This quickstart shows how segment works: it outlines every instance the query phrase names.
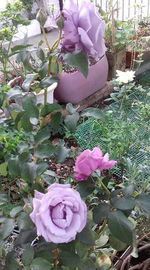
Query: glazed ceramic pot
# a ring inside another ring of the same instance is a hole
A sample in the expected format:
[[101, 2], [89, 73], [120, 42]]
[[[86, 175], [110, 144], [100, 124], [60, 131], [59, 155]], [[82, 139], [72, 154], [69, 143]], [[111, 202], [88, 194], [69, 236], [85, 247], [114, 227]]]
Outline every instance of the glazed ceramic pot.
[[59, 76], [59, 80], [57, 88], [55, 89], [54, 96], [59, 102], [76, 104], [91, 95], [95, 92], [101, 89], [105, 86], [107, 80], [108, 72], [108, 64], [107, 59], [105, 54], [96, 64], [89, 67], [88, 76], [87, 78], [84, 77], [81, 72], [77, 71], [72, 73], [68, 73], [64, 72]]

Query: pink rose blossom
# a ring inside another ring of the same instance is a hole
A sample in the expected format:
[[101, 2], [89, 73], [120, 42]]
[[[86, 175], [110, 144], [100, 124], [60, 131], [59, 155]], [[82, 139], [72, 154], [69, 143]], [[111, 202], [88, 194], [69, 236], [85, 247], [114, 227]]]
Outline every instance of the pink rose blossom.
[[66, 0], [64, 6], [63, 12], [64, 19], [63, 38], [61, 42], [62, 47], [64, 50], [72, 52], [76, 50], [82, 50], [89, 56], [96, 58], [103, 56], [106, 50], [104, 42], [104, 36], [105, 24], [93, 3], [87, 0], [79, 1], [79, 6], [72, 0]]
[[75, 239], [77, 233], [81, 232], [86, 225], [87, 213], [87, 208], [85, 204], [81, 199], [80, 195], [78, 192], [71, 188], [69, 184], [57, 184], [55, 183], [50, 186], [47, 193], [45, 194], [35, 191], [35, 196], [33, 200], [33, 210], [30, 217], [35, 224], [37, 229], [37, 235], [42, 236], [47, 242], [60, 243], [66, 243], [71, 241]]
[[77, 158], [74, 169], [75, 174], [75, 178], [78, 180], [84, 180], [94, 171], [99, 169], [100, 171], [109, 169], [116, 165], [117, 162], [113, 160], [109, 160], [109, 155], [107, 152], [103, 157], [103, 154], [101, 150], [97, 147], [95, 147], [92, 151], [88, 150], [83, 151]]

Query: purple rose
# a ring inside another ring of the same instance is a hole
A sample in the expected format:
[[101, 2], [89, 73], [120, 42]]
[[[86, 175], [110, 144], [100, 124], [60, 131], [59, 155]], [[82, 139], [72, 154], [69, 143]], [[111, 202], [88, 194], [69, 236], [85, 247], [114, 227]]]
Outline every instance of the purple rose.
[[94, 5], [94, 4], [86, 0], [82, 1], [79, 1], [79, 8], [74, 2], [74, 0], [66, 0], [63, 11], [63, 15], [65, 19], [64, 21], [63, 36], [61, 43], [63, 49], [71, 52], [77, 50], [82, 50], [89, 56], [96, 58], [103, 56], [106, 50], [104, 42], [104, 34], [105, 26], [104, 22], [101, 17]]
[[102, 171], [102, 170], [106, 170], [111, 168], [116, 165], [117, 162], [113, 160], [109, 160], [109, 155], [107, 152], [103, 157], [103, 154], [101, 150], [97, 147], [95, 147], [92, 151], [88, 150], [83, 151], [77, 158], [74, 169], [75, 174], [75, 178], [78, 180], [84, 180], [94, 171], [98, 169]]
[[47, 193], [45, 194], [35, 191], [35, 196], [33, 200], [33, 210], [30, 216], [32, 220], [35, 224], [37, 229], [37, 236], [43, 236], [47, 242], [60, 243], [66, 243], [71, 241], [75, 239], [77, 233], [81, 232], [86, 225], [87, 213], [87, 208], [85, 204], [81, 199], [80, 195], [78, 192], [71, 188], [69, 184], [57, 184], [55, 183], [50, 186]]

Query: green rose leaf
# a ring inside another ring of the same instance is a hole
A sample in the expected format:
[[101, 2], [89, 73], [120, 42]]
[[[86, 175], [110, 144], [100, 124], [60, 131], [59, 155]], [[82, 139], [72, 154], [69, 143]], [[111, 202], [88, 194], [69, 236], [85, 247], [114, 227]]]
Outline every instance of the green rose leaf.
[[35, 143], [37, 144], [49, 139], [51, 134], [50, 132], [51, 130], [49, 126], [47, 126], [42, 128], [37, 132], [37, 134], [35, 136]]
[[80, 267], [79, 265], [79, 270], [95, 270], [96, 269], [96, 265], [94, 263], [91, 259], [87, 259], [83, 261], [82, 260]]
[[18, 156], [19, 162], [19, 163], [23, 163], [24, 164], [26, 162], [32, 161], [32, 157], [31, 153], [27, 152], [23, 152]]
[[46, 88], [53, 84], [53, 83], [58, 82], [58, 78], [56, 77], [45, 77], [47, 78], [43, 78], [40, 83], [39, 86], [41, 89]]
[[28, 266], [26, 266], [22, 269], [25, 270], [30, 270], [30, 267]]
[[[20, 246], [24, 247], [25, 244], [30, 243], [31, 245], [31, 243], [36, 237], [37, 236], [36, 231], [33, 230], [33, 228], [29, 230], [24, 230], [20, 231], [20, 234], [19, 234], [15, 243], [15, 246]], [[24, 227], [23, 225], [22, 227]]]
[[37, 256], [35, 257], [40, 257], [46, 260], [51, 263], [54, 262], [54, 261], [56, 257], [55, 253], [51, 252], [50, 250], [46, 250], [40, 251], [38, 250], [35, 255]]
[[125, 187], [122, 192], [125, 196], [132, 196], [133, 193], [135, 188], [134, 185], [130, 185], [126, 187]]
[[49, 270], [51, 269], [51, 265], [48, 261], [43, 258], [39, 257], [35, 258], [32, 262], [32, 263], [30, 267], [31, 270]]
[[107, 203], [103, 202], [101, 203], [95, 207], [94, 206], [93, 213], [93, 219], [96, 224], [98, 224], [102, 222], [103, 222], [103, 220], [107, 217], [109, 210], [109, 205]]
[[77, 252], [78, 255], [82, 258], [86, 256], [88, 254], [89, 246], [85, 245], [85, 244], [78, 240], [77, 242], [76, 240], [75, 248]]
[[76, 67], [79, 68], [80, 72], [85, 76], [83, 77], [87, 77], [88, 75], [88, 61], [86, 56], [84, 52], [82, 51], [76, 51], [74, 52], [65, 54], [63, 57], [64, 62], [68, 64], [70, 66]]
[[23, 212], [18, 216], [17, 221], [19, 229], [20, 230], [29, 230], [33, 229], [33, 224], [28, 214], [24, 212]]
[[79, 192], [81, 196], [81, 197], [85, 198], [86, 197], [92, 193], [95, 187], [94, 188], [93, 182], [88, 179], [87, 181], [86, 179], [86, 186], [84, 181], [79, 182], [77, 188], [77, 189]]
[[26, 91], [30, 91], [30, 87], [32, 82], [33, 82], [36, 77], [37, 79], [38, 74], [28, 74], [27, 73], [26, 78], [23, 83], [22, 86], [23, 90]]
[[25, 266], [30, 264], [32, 261], [34, 257], [34, 251], [33, 247], [29, 246], [31, 245], [26, 245], [26, 247], [23, 252], [22, 259], [22, 261]]
[[112, 206], [117, 209], [124, 211], [128, 210], [132, 210], [135, 206], [135, 201], [131, 198], [127, 197], [129, 198], [123, 198], [125, 197], [120, 198], [116, 197], [114, 198], [112, 198]]
[[38, 109], [36, 105], [36, 97], [35, 95], [31, 93], [32, 94], [25, 94], [27, 95], [23, 96], [22, 101], [22, 105], [24, 110], [25, 110], [29, 117], [36, 118], [38, 119], [39, 115], [39, 113]]
[[77, 123], [79, 119], [79, 114], [80, 113], [76, 112], [71, 115], [67, 115], [64, 120], [64, 122], [66, 126], [72, 134], [75, 130], [77, 125]]
[[37, 177], [37, 165], [33, 162], [28, 162], [23, 164], [22, 163], [21, 172], [21, 177], [26, 181], [30, 183]]
[[39, 74], [40, 78], [44, 79], [42, 78], [46, 77], [48, 70], [48, 68], [49, 62], [45, 62], [41, 68], [40, 69]]
[[57, 244], [51, 242], [49, 243], [45, 242], [45, 241], [43, 238], [39, 240], [37, 244], [37, 251], [36, 255], [38, 252], [49, 251], [50, 251], [50, 252], [55, 249], [57, 248]]
[[50, 125], [51, 123], [51, 127], [54, 133], [56, 133], [58, 130], [61, 120], [61, 112], [56, 112], [56, 113], [52, 115], [51, 121]]
[[67, 103], [66, 108], [67, 112], [69, 112], [71, 114], [75, 113], [79, 108], [81, 106], [78, 106], [74, 108], [72, 104], [73, 103]]
[[[21, 127], [26, 131], [28, 131], [26, 132], [32, 131], [33, 127], [33, 126], [30, 121], [30, 115], [29, 117], [28, 113], [24, 112], [22, 116], [19, 114], [18, 117], [20, 115], [21, 116], [20, 123]], [[16, 121], [17, 123], [17, 119], [16, 117]]]
[[14, 99], [22, 96], [22, 93], [20, 87], [19, 87], [15, 86], [17, 87], [12, 88], [7, 92], [6, 97], [8, 99]]
[[7, 195], [5, 194], [0, 194], [0, 205], [2, 205], [8, 203], [9, 199]]
[[21, 206], [17, 206], [13, 208], [10, 212], [10, 217], [14, 218], [15, 217], [22, 211], [23, 207]]
[[95, 243], [95, 238], [94, 240], [95, 236], [94, 238], [94, 232], [93, 232], [89, 229], [88, 225], [77, 235], [77, 239], [78, 239], [83, 243], [87, 245], [89, 245], [93, 246]]
[[10, 175], [14, 177], [19, 176], [20, 175], [20, 171], [18, 157], [14, 157], [16, 158], [10, 158], [8, 161], [8, 170]]
[[18, 53], [20, 51], [32, 46], [32, 44], [20, 44], [22, 45], [17, 45], [11, 48], [11, 51], [14, 53]]
[[1, 164], [0, 165], [0, 175], [5, 176], [7, 176], [7, 163], [5, 162]]
[[63, 163], [68, 156], [70, 151], [71, 150], [67, 149], [64, 145], [64, 142], [62, 141], [60, 141], [58, 147], [57, 145], [55, 155], [57, 162]]
[[136, 202], [139, 208], [141, 209], [149, 215], [150, 218], [150, 195], [148, 194], [141, 194], [136, 197]]
[[38, 49], [36, 53], [38, 58], [43, 62], [45, 61], [45, 55], [43, 49], [39, 48]]
[[120, 251], [125, 250], [125, 249], [127, 245], [127, 244], [121, 241], [115, 237], [111, 235], [110, 234], [109, 240], [110, 246], [114, 249], [118, 251]]
[[55, 111], [60, 111], [62, 109], [60, 105], [58, 104], [47, 104], [42, 108], [41, 112], [41, 116], [44, 117], [49, 114]]
[[90, 107], [86, 109], [82, 112], [81, 116], [86, 117], [92, 117], [96, 119], [102, 119], [103, 121], [104, 117], [104, 113], [102, 112], [103, 111], [97, 108]]
[[96, 240], [95, 244], [97, 248], [100, 248], [106, 245], [109, 239], [109, 238], [107, 234], [101, 234], [99, 238]]
[[6, 219], [2, 225], [0, 227], [0, 240], [4, 240], [5, 239], [11, 234], [13, 230], [15, 225], [15, 221], [12, 219]]
[[41, 175], [47, 170], [48, 166], [48, 164], [47, 163], [43, 161], [43, 162], [38, 163], [37, 166], [37, 175]]
[[133, 234], [134, 226], [126, 217], [121, 211], [113, 211], [115, 212], [110, 212], [108, 215], [108, 226], [112, 235], [121, 241], [127, 244], [131, 244], [133, 240]]
[[18, 263], [14, 257], [15, 257], [15, 253], [13, 252], [9, 252], [6, 257], [6, 262], [5, 267], [6, 265], [6, 270], [19, 270], [20, 268], [19, 264]]
[[30, 117], [29, 120], [32, 125], [37, 125], [38, 123], [38, 118], [32, 117]]
[[79, 266], [81, 262], [80, 259], [80, 257], [76, 254], [72, 252], [68, 251], [62, 251], [60, 254], [60, 255], [59, 259], [61, 264], [65, 266], [67, 266], [73, 268]]
[[35, 153], [35, 157], [42, 159], [44, 158], [48, 158], [54, 154], [56, 150], [55, 148], [51, 143], [51, 142], [46, 141], [38, 145], [36, 150]]

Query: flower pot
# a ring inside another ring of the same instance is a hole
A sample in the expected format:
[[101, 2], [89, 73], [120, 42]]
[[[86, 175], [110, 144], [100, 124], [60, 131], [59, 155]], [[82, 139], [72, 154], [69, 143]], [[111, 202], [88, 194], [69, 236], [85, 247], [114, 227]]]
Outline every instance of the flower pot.
[[[54, 90], [56, 89], [57, 85], [57, 83], [53, 83], [52, 85], [47, 88], [47, 103], [51, 103], [50, 104], [54, 103]], [[37, 99], [37, 103], [40, 103], [44, 105], [44, 92], [46, 91], [42, 90], [41, 89], [40, 93], [36, 94]]]
[[[127, 51], [126, 54], [126, 68], [131, 68], [131, 64], [133, 56], [133, 52], [131, 51]], [[150, 57], [150, 50], [146, 50], [148, 51], [143, 51], [142, 60], [145, 61], [149, 61]], [[134, 59], [137, 60], [138, 60], [139, 52], [135, 52], [134, 55]]]
[[105, 54], [96, 64], [89, 67], [88, 76], [87, 78], [84, 77], [81, 72], [77, 71], [72, 73], [68, 73], [64, 72], [59, 76], [59, 82], [57, 87], [55, 90], [54, 96], [59, 102], [66, 103], [70, 102], [74, 104], [78, 103], [95, 92], [99, 90], [105, 86], [108, 74], [108, 64], [107, 59]]
[[[132, 60], [133, 56], [133, 52], [129, 51], [127, 51], [126, 54], [126, 68], [131, 68], [132, 61], [133, 59]], [[134, 59], [137, 60], [138, 58], [139, 52], [135, 52], [134, 55]]]

